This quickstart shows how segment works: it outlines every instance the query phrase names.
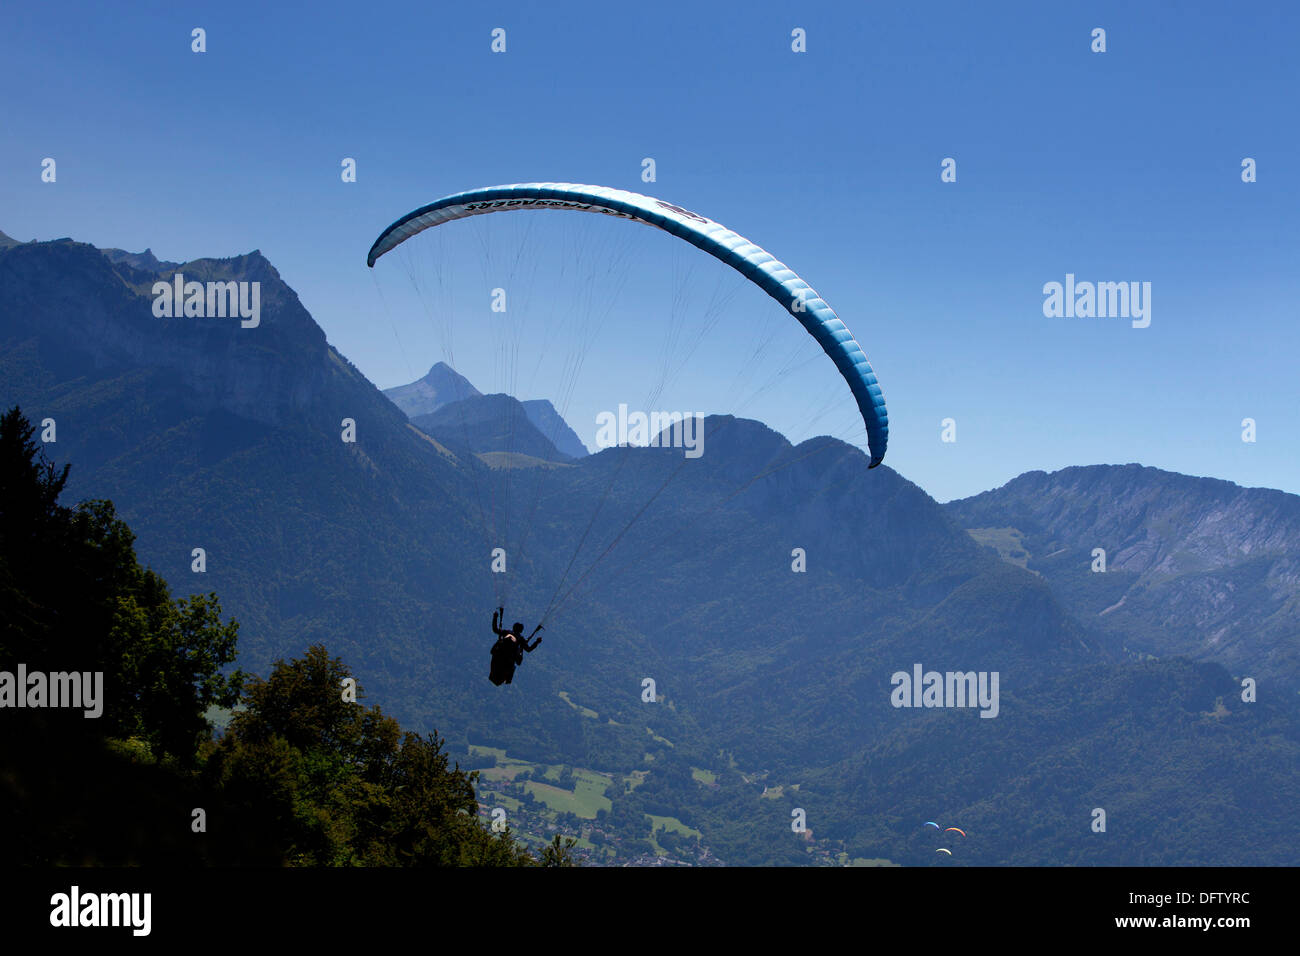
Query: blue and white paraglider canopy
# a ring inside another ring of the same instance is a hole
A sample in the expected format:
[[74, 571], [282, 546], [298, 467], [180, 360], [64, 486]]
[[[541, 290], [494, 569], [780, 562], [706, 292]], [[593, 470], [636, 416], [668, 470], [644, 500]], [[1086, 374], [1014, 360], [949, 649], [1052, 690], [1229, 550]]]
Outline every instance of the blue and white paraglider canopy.
[[871, 468], [882, 463], [888, 440], [888, 417], [882, 392], [864, 351], [828, 304], [797, 274], [760, 247], [718, 223], [673, 204], [644, 195], [607, 187], [558, 183], [536, 183], [488, 187], [450, 195], [411, 212], [385, 229], [370, 249], [366, 263], [372, 267], [381, 256], [423, 230], [455, 220], [490, 213], [515, 210], [574, 210], [613, 216], [654, 226], [690, 243], [728, 265], [780, 303], [813, 336], [841, 373], [855, 398], [867, 430]]

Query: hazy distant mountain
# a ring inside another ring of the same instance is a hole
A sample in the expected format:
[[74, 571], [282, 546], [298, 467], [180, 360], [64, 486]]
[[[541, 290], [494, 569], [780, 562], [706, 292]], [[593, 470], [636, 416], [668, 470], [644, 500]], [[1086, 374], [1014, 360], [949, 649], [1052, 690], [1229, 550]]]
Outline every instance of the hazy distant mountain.
[[424, 377], [406, 385], [385, 389], [384, 393], [411, 419], [432, 413], [450, 403], [480, 396], [481, 392], [466, 379], [449, 366], [440, 361], [434, 365]]
[[[1056, 594], [1085, 626], [1110, 635], [1131, 649], [1156, 656], [1181, 655], [1220, 662], [1235, 674], [1285, 676], [1294, 689], [1300, 672], [1300, 497], [1275, 490], [1241, 487], [1226, 481], [1185, 476], [1135, 464], [1068, 468], [1054, 473], [1030, 472], [995, 490], [945, 505], [950, 515], [979, 539], [998, 548], [1010, 560], [1042, 575]], [[1094, 548], [1106, 551], [1106, 573], [1094, 573]]]
[[529, 419], [541, 434], [547, 438], [562, 453], [570, 458], [579, 458], [588, 455], [589, 451], [578, 436], [559, 414], [548, 399], [536, 399], [522, 402], [523, 407]]
[[474, 452], [507, 452], [548, 461], [567, 461], [571, 457], [558, 450], [531, 421], [522, 403], [507, 395], [480, 395], [444, 405], [431, 413], [412, 417], [413, 424], [453, 448], [467, 447]]
[[[387, 389], [383, 392], [413, 420], [431, 415], [452, 403], [480, 397], [482, 393], [465, 378], [443, 362], [437, 362], [421, 380], [405, 385]], [[587, 448], [554, 408], [549, 399], [527, 400], [521, 403], [526, 417], [536, 431], [566, 458], [580, 458], [589, 454]], [[446, 418], [426, 418], [437, 428], [445, 427]], [[494, 414], [484, 412], [483, 406], [477, 406], [474, 415]], [[502, 444], [508, 444], [508, 439], [502, 439]], [[459, 418], [455, 426], [460, 427]]]
[[7, 248], [16, 245], [21, 244], [19, 241], [12, 238], [0, 231], [0, 248]]

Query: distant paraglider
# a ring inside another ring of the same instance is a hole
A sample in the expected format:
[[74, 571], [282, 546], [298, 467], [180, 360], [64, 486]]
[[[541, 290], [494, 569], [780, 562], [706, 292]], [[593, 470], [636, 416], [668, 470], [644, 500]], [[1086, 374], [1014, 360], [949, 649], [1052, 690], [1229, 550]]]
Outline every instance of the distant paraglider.
[[[931, 821], [926, 821], [922, 826], [931, 826], [938, 830], [942, 830], [943, 833], [951, 832], [955, 832], [959, 834], [963, 837], [967, 837], [966, 831], [958, 827], [954, 827], [940, 828], [938, 823]], [[936, 849], [936, 853], [946, 854], [951, 857], [954, 855], [950, 849], [941, 847]]]

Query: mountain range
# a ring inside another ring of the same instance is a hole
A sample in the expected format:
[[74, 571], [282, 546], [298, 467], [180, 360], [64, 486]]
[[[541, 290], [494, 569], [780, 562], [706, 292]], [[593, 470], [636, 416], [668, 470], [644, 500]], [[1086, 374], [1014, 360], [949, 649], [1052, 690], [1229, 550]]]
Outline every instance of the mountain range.
[[[1300, 794], [1300, 719], [1297, 715], [1297, 497], [1129, 465], [1030, 473], [983, 495], [942, 505], [887, 465], [870, 471], [859, 449], [825, 437], [794, 445], [761, 423], [720, 415], [706, 420], [709, 454], [692, 462], [670, 447], [587, 450], [549, 402], [483, 394], [441, 362], [418, 382], [381, 392], [341, 355], [262, 254], [174, 263], [70, 241], [19, 243], [0, 240], [0, 400], [54, 426], [50, 458], [72, 464], [71, 497], [112, 499], [137, 535], [136, 551], [180, 593], [216, 591], [241, 628], [241, 666], [257, 671], [318, 641], [348, 660], [369, 698], [416, 731], [439, 730], [453, 748], [491, 747], [534, 764], [585, 768], [609, 777], [607, 827], [642, 838], [672, 817], [727, 863], [805, 862], [815, 847], [857, 858], [934, 865], [920, 824], [941, 814], [972, 834], [961, 860], [990, 864], [1292, 864], [1291, 808]], [[260, 282], [262, 315], [255, 329], [232, 319], [155, 317], [150, 289], [179, 272], [188, 280]], [[922, 670], [1000, 675], [998, 717], [984, 720], [974, 708], [895, 707], [893, 675]], [[486, 681], [489, 615], [499, 602], [531, 625], [549, 608], [545, 644], [501, 690]], [[791, 833], [791, 811], [805, 810], [812, 836]], [[507, 553], [509, 571], [491, 572], [493, 549]], [[1090, 825], [1101, 807], [1113, 824], [1103, 833]], [[194, 548], [205, 551], [206, 571], [192, 571]], [[1257, 700], [1243, 700], [1245, 678], [1258, 683]]]

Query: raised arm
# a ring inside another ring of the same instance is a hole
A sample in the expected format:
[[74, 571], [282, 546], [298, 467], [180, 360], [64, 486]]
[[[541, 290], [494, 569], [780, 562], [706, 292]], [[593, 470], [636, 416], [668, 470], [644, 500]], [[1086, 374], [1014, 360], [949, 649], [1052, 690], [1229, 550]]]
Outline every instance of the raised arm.
[[[527, 641], [523, 642], [524, 649], [530, 653], [541, 643], [542, 638], [538, 637], [530, 645]], [[530, 636], [530, 639], [536, 636], [538, 632], [542, 630], [543, 626], [539, 623]]]
[[501, 619], [503, 616], [503, 608], [498, 608], [494, 613], [492, 621], [492, 627], [495, 634], [499, 637], [505, 637], [509, 632], [500, 628]]

